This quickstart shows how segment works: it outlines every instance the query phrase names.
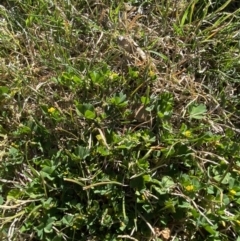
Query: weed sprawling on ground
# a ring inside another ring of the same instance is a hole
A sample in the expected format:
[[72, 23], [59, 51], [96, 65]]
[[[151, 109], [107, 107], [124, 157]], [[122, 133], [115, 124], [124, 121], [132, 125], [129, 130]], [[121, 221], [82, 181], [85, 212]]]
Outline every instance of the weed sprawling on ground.
[[16, 241], [96, 241], [133, 240], [138, 241], [197, 240], [217, 241], [240, 240], [240, 57], [240, 31], [239, 27], [240, 7], [238, 1], [228, 0], [191, 0], [177, 0], [121, 1], [109, 0], [89, 1], [85, 0], [33, 1], [5, 0], [0, 3], [0, 191], [0, 239]]

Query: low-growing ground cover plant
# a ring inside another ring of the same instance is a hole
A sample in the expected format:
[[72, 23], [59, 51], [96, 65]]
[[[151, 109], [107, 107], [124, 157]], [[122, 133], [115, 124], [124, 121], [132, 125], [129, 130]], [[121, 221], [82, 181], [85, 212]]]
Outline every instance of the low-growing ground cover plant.
[[239, 2], [229, 0], [195, 0], [111, 1], [107, 0], [95, 1], [57, 1], [5, 0], [0, 5], [0, 184], [0, 240], [69, 241], [86, 240], [90, 241], [115, 240], [155, 241], [162, 240], [204, 240], [209, 241], [240, 240], [240, 144], [239, 140], [240, 126], [240, 102], [239, 95], [240, 71]]

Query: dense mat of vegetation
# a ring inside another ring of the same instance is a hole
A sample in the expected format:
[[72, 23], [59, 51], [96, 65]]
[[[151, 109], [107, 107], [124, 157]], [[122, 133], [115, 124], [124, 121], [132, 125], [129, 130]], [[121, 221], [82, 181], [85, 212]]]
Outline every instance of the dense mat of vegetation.
[[240, 36], [239, 29], [240, 7], [238, 1], [224, 0], [169, 0], [129, 1], [101, 0], [97, 1], [79, 0], [24, 0], [1, 0], [0, 11], [0, 226], [0, 240], [5, 241], [79, 241], [132, 240], [136, 241], [179, 240], [217, 241], [240, 240], [240, 91]]

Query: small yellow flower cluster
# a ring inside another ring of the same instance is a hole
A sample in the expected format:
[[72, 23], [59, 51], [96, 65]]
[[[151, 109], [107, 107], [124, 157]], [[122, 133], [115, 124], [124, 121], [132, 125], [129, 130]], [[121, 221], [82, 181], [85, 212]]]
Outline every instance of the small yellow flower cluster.
[[55, 108], [53, 107], [52, 107], [48, 109], [49, 114], [50, 113], [54, 113], [55, 112]]
[[185, 189], [190, 192], [194, 190], [194, 186], [192, 185], [187, 185], [189, 186], [185, 186]]
[[193, 136], [192, 135], [191, 131], [188, 130], [182, 133], [185, 137], [189, 138]]
[[229, 194], [233, 196], [236, 195], [236, 191], [232, 189], [230, 191], [229, 189]]

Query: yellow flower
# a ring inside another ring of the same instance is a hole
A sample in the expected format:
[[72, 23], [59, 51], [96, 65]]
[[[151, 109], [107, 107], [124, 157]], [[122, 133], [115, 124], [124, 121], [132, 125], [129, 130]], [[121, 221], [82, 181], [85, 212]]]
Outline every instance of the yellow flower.
[[182, 133], [185, 137], [190, 138], [192, 135], [191, 131], [188, 130]]
[[55, 108], [53, 107], [52, 107], [48, 109], [48, 112], [51, 113], [55, 112]]
[[193, 191], [194, 190], [194, 186], [193, 185], [189, 185], [184, 188], [188, 191]]
[[240, 220], [235, 220], [238, 225], [240, 226]]
[[153, 71], [151, 69], [149, 72], [149, 76], [152, 77], [153, 77], [157, 74]]
[[14, 143], [11, 143], [11, 147], [12, 145], [13, 147], [18, 148], [20, 146]]
[[118, 76], [118, 74], [113, 72], [113, 73], [110, 74], [109, 77], [111, 80], [116, 79]]
[[233, 196], [236, 195], [236, 191], [232, 189], [229, 191], [229, 194]]
[[217, 140], [216, 142], [215, 140], [215, 145], [220, 146], [221, 146], [221, 144], [219, 140]]

